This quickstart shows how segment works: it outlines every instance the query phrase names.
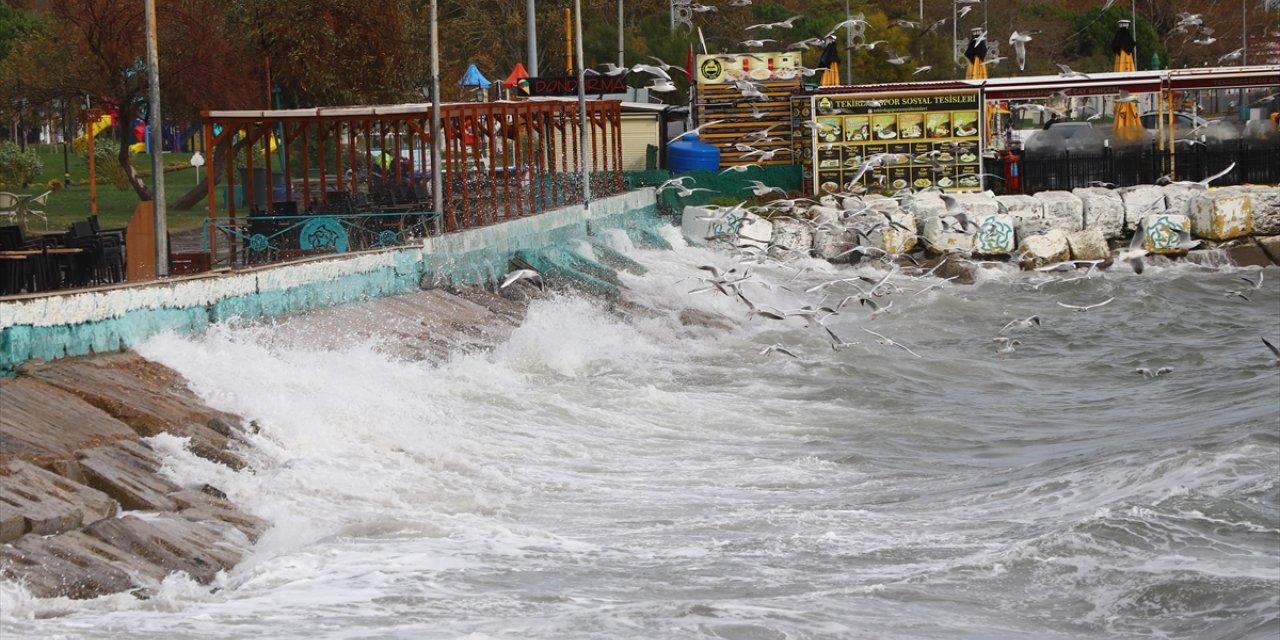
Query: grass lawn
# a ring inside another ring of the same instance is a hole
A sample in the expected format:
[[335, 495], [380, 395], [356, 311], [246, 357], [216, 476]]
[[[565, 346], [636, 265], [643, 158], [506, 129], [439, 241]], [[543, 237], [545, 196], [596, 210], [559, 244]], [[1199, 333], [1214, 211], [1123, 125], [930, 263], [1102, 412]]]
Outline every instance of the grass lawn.
[[[72, 186], [54, 190], [48, 198], [48, 231], [64, 231], [71, 222], [91, 216], [88, 161], [71, 150], [66, 163]], [[140, 199], [132, 189], [121, 190], [103, 179], [100, 173], [97, 185], [97, 198], [99, 221], [103, 228], [126, 227]], [[64, 157], [61, 145], [37, 145], [37, 149], [43, 163], [43, 173], [25, 190], [16, 185], [0, 186], [0, 190], [21, 194], [38, 195], [50, 190], [48, 183], [52, 180], [62, 181], [64, 171]], [[197, 182], [195, 169], [187, 164], [190, 153], [164, 153], [167, 168], [165, 174], [166, 201], [172, 202], [195, 186]], [[199, 227], [208, 215], [207, 204], [203, 199], [191, 211], [176, 211], [171, 208], [166, 212], [170, 231]], [[150, 184], [151, 156], [147, 154], [135, 154], [134, 159], [136, 169], [146, 176], [145, 180]], [[32, 217], [29, 222], [31, 231], [44, 232], [43, 220]], [[226, 212], [220, 209], [218, 215], [225, 216]], [[201, 178], [205, 171], [201, 168]]]

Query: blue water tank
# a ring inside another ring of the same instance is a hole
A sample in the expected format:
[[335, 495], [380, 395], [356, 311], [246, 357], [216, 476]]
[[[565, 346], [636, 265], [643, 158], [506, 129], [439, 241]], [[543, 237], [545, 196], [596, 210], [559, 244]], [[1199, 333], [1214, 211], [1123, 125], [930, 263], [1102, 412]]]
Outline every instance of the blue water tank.
[[675, 174], [680, 174], [695, 170], [701, 170], [718, 171], [720, 167], [720, 149], [715, 146], [702, 142], [695, 136], [687, 136], [677, 141], [670, 143], [667, 148], [667, 159], [668, 169]]

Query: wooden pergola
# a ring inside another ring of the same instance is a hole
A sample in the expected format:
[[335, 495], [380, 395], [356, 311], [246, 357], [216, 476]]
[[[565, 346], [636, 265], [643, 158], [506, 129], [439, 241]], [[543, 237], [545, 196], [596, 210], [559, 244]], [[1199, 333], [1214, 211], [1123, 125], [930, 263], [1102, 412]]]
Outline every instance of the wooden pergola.
[[[607, 194], [622, 191], [621, 114], [619, 101], [587, 101], [586, 122], [581, 122], [576, 102], [528, 102], [462, 103], [441, 105], [441, 164], [444, 211], [432, 211], [431, 104], [409, 104], [259, 111], [207, 111], [202, 114], [204, 142], [222, 166], [209, 166], [210, 173], [222, 172], [227, 195], [227, 219], [217, 218], [215, 180], [208, 181], [209, 245], [216, 256], [218, 234], [231, 238], [230, 261], [235, 264], [238, 250], [274, 253], [270, 259], [307, 249], [307, 242], [284, 237], [323, 215], [343, 226], [378, 218], [393, 218], [401, 225], [399, 244], [413, 236], [405, 231], [406, 219], [431, 222], [416, 233], [452, 232], [581, 202], [580, 177], [584, 163], [589, 169], [592, 194]], [[381, 224], [379, 242], [353, 243], [357, 249], [384, 245], [393, 239]], [[579, 130], [585, 123], [589, 148], [580, 149]], [[242, 186], [243, 198], [237, 203], [236, 184]], [[351, 250], [352, 244], [334, 250]]]

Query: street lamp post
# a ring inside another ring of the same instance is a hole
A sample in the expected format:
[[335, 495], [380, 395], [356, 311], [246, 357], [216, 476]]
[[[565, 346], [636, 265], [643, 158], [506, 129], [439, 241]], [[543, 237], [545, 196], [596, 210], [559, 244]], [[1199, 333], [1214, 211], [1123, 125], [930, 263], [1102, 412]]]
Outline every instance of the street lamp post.
[[153, 176], [153, 208], [154, 220], [156, 273], [157, 277], [164, 277], [169, 274], [163, 163], [163, 139], [158, 66], [158, 53], [155, 0], [146, 0], [145, 7], [149, 94], [148, 116], [150, 120], [150, 135], [152, 143], [151, 155]]
[[[435, 214], [436, 233], [442, 233], [444, 229], [443, 192], [443, 183], [440, 146], [442, 141], [439, 89], [439, 44], [438, 21], [438, 0], [430, 0], [431, 76], [431, 92], [432, 108], [430, 145], [431, 151], [432, 206]], [[535, 52], [535, 57], [531, 60], [532, 68], [531, 74], [536, 76], [536, 47], [531, 43], [530, 50]]]
[[[536, 13], [535, 0], [527, 0], [526, 7], [527, 16], [526, 20], [528, 72], [532, 77], [538, 77], [539, 73], [538, 66], [536, 21]], [[434, 19], [436, 2], [432, 1], [433, 21]]]
[[581, 174], [583, 202], [583, 207], [588, 209], [591, 197], [590, 180], [590, 167], [587, 160], [588, 154], [588, 124], [585, 100], [585, 69], [582, 36], [581, 0], [575, 0], [574, 7], [575, 57], [577, 62], [574, 66], [577, 83], [579, 110], [579, 144], [581, 163]]

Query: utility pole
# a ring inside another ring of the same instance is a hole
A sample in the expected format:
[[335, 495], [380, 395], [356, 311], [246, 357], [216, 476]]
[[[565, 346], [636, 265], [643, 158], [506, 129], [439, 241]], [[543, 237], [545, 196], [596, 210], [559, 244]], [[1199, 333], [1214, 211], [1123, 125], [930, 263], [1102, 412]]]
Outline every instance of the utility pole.
[[[846, 35], [846, 85], [852, 85], [852, 48], [853, 40], [851, 28], [846, 27], [845, 31]], [[850, 12], [849, 1], [845, 0], [845, 18], [847, 22], [851, 17]]]
[[953, 60], [953, 65], [959, 64], [958, 45], [958, 36], [957, 25], [958, 19], [957, 8], [957, 4], [956, 0], [952, 0], [953, 10], [953, 17], [952, 21], [953, 33], [953, 44], [952, 48]]
[[618, 0], [617, 5], [618, 32], [617, 36], [618, 58], [617, 66], [621, 67], [625, 67], [625, 55], [624, 50], [625, 46], [624, 35], [624, 0]]
[[148, 116], [150, 120], [150, 135], [152, 143], [151, 155], [153, 176], [153, 203], [156, 262], [156, 277], [165, 277], [169, 274], [167, 233], [163, 163], [163, 139], [159, 81], [157, 27], [155, 0], [145, 0], [145, 8], [149, 96]]

